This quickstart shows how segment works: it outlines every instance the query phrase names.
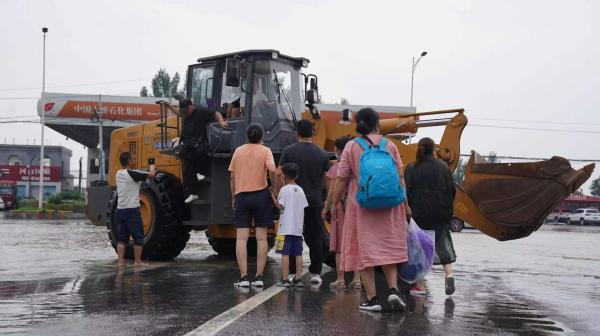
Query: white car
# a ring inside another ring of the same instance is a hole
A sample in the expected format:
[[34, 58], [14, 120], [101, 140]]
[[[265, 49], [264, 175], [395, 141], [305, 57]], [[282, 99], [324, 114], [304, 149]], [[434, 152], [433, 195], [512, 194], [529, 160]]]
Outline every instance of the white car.
[[555, 211], [549, 214], [546, 219], [546, 223], [550, 223], [554, 224], [565, 223], [567, 222], [567, 219], [570, 214], [570, 212], [563, 210], [559, 210], [561, 211]]
[[4, 210], [6, 208], [5, 205], [5, 204], [2, 198], [0, 196], [0, 210]]
[[600, 211], [595, 208], [588, 208], [584, 209], [578, 209], [569, 214], [567, 218], [567, 224], [569, 225], [574, 224], [585, 225], [589, 223], [600, 223]]

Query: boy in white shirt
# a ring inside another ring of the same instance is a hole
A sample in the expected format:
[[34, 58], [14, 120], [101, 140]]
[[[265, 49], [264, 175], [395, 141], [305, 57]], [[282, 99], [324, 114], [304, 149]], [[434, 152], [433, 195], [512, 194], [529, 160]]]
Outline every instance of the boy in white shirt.
[[[306, 197], [302, 188], [295, 183], [298, 176], [299, 166], [293, 163], [288, 163], [281, 166], [283, 186], [279, 192], [276, 204], [278, 208], [282, 211], [279, 220], [278, 235], [276, 239], [276, 252], [282, 254], [282, 278], [277, 284], [277, 286], [284, 287], [295, 286], [302, 287], [303, 283], [299, 277], [302, 273], [303, 261], [302, 253], [303, 247], [303, 232], [304, 210], [308, 205]], [[295, 257], [296, 267], [296, 275], [293, 280], [289, 281], [289, 269], [290, 257]]]

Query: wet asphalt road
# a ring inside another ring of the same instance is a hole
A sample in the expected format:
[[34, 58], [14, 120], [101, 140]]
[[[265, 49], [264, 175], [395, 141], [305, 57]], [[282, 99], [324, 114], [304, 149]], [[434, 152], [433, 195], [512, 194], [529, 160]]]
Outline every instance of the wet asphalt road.
[[[409, 298], [410, 313], [365, 313], [356, 310], [362, 294], [357, 291], [332, 291], [326, 286], [283, 291], [222, 330], [218, 335], [332, 335], [336, 334], [359, 335], [401, 334], [422, 335], [458, 335], [481, 334], [508, 335], [550, 335], [559, 334], [600, 335], [600, 227], [545, 225], [531, 236], [518, 241], [498, 242], [473, 230], [467, 230], [453, 235], [459, 259], [456, 268], [457, 293], [448, 299], [443, 292], [443, 275], [437, 268], [429, 275], [427, 285], [430, 295], [424, 299]], [[91, 226], [84, 221], [62, 222], [31, 222], [0, 219], [0, 334], [72, 335], [182, 335], [257, 293], [236, 290], [231, 285], [236, 278], [235, 260], [215, 257], [202, 232], [194, 233], [188, 247], [175, 262], [153, 263], [148, 268], [136, 269], [131, 265], [119, 271], [104, 228]], [[267, 285], [273, 284], [278, 274], [279, 258], [271, 254], [265, 276]], [[334, 279], [334, 272], [324, 274], [325, 283]]]

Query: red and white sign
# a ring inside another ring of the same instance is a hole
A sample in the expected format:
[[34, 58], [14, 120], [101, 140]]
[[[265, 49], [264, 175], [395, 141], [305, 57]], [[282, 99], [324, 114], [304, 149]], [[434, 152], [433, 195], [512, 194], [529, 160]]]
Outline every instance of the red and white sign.
[[[160, 118], [160, 106], [155, 102], [162, 98], [151, 97], [105, 96], [81, 94], [51, 93], [44, 93], [38, 103], [38, 114], [45, 113], [46, 117], [72, 118], [85, 119], [89, 120], [98, 117], [106, 120], [124, 120], [147, 121], [156, 120]], [[100, 107], [100, 100], [102, 103]]]
[[579, 194], [571, 194], [564, 200], [567, 201], [574, 201], [593, 202], [600, 202], [600, 197], [591, 196]]
[[[0, 181], [13, 181], [17, 182], [22, 181], [28, 181], [35, 182], [39, 181], [40, 170], [40, 166], [33, 166], [29, 167], [21, 165], [0, 165]], [[60, 182], [60, 166], [45, 166], [44, 169], [44, 182]]]

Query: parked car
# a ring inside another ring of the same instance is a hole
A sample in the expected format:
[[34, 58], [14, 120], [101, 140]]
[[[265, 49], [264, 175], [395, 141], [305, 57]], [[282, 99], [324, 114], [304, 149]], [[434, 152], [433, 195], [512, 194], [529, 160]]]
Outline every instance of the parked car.
[[568, 225], [574, 224], [585, 225], [589, 223], [600, 223], [600, 211], [595, 208], [587, 208], [585, 209], [578, 209], [569, 214], [567, 220]]
[[4, 210], [5, 208], [5, 204], [2, 198], [0, 196], [0, 210]]
[[548, 215], [545, 222], [548, 223], [552, 223], [556, 224], [561, 223], [566, 223], [570, 212], [569, 212], [565, 210], [558, 210], [553, 212]]
[[463, 230], [465, 228], [473, 228], [472, 226], [460, 219], [455, 217], [452, 218], [450, 225], [450, 230], [453, 232], [459, 232]]

